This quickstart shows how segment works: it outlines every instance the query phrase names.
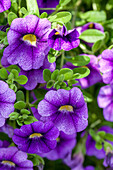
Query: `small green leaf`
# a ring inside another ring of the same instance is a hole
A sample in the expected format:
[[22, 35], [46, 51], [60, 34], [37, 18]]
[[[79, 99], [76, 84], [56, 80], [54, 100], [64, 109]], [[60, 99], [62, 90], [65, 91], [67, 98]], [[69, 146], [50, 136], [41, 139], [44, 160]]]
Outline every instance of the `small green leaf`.
[[102, 148], [102, 143], [96, 143], [95, 145], [96, 149], [101, 150]]
[[87, 91], [83, 91], [84, 100], [87, 102], [92, 102], [93, 100], [93, 98], [91, 94], [86, 92]]
[[105, 131], [100, 131], [96, 133], [98, 134], [96, 135], [98, 135], [103, 138], [105, 137], [106, 133]]
[[0, 77], [3, 79], [7, 79], [8, 78], [8, 74], [6, 69], [5, 68], [1, 68], [0, 71]]
[[47, 86], [46, 87], [50, 89], [54, 84], [54, 81], [53, 80], [49, 80], [47, 83]]
[[92, 51], [95, 52], [99, 50], [102, 46], [103, 44], [103, 40], [99, 40], [95, 42], [92, 47]]
[[45, 12], [43, 12], [40, 16], [40, 18], [47, 18], [48, 14]]
[[21, 109], [21, 114], [25, 114], [29, 115], [30, 113], [31, 112], [26, 109]]
[[7, 35], [7, 33], [2, 31], [0, 31], [0, 40], [4, 39]]
[[13, 72], [14, 78], [18, 78], [19, 73], [18, 72], [16, 69], [12, 69], [11, 72], [12, 74]]
[[72, 78], [73, 74], [73, 71], [72, 70], [67, 68], [64, 68], [59, 71], [59, 75], [63, 74], [64, 76], [64, 80], [68, 80]]
[[17, 18], [18, 18], [16, 14], [12, 12], [11, 11], [8, 15], [8, 22], [10, 26], [12, 22], [12, 21]]
[[48, 69], [44, 69], [43, 73], [43, 77], [46, 82], [49, 82], [47, 81], [51, 80], [51, 71]]
[[75, 66], [82, 66], [86, 65], [90, 62], [90, 58], [89, 57], [84, 55], [79, 55], [81, 56], [77, 56], [70, 58], [71, 59], [65, 58], [65, 59], [70, 62]]
[[26, 8], [22, 7], [20, 10], [20, 11], [22, 14], [26, 14], [28, 11], [27, 12]]
[[19, 101], [14, 104], [14, 108], [20, 110], [25, 108], [26, 104], [26, 103], [22, 101]]
[[64, 12], [59, 12], [55, 15], [50, 17], [49, 20], [50, 22], [54, 22], [52, 21], [57, 22], [66, 23], [70, 21], [72, 16], [71, 17], [71, 13], [70, 12], [62, 11]]
[[25, 99], [24, 94], [20, 89], [18, 92], [17, 90], [16, 96], [16, 100], [19, 101], [24, 101]]
[[20, 72], [20, 68], [16, 65], [10, 65], [10, 66], [6, 68], [10, 73], [12, 69], [16, 69], [19, 73]]
[[19, 113], [15, 112], [13, 112], [9, 115], [10, 119], [10, 120], [14, 120], [18, 119], [19, 115]]
[[49, 54], [48, 56], [48, 60], [51, 64], [52, 63], [56, 61], [56, 57], [51, 54]]
[[73, 73], [74, 73], [73, 77], [76, 79], [80, 79], [86, 77], [90, 74], [90, 70], [86, 67], [81, 67], [73, 69]]
[[28, 118], [24, 120], [24, 124], [30, 124], [34, 122], [33, 116], [29, 116]]
[[27, 10], [31, 12], [32, 10], [33, 12], [33, 13], [37, 15], [38, 16], [39, 16], [39, 12], [37, 0], [26, 0], [27, 8]]
[[59, 70], [55, 70], [51, 75], [51, 79], [53, 80], [57, 80], [59, 74]]
[[13, 91], [14, 90], [15, 93], [17, 90], [17, 86], [14, 84], [10, 84], [9, 88], [10, 87]]
[[23, 122], [20, 120], [16, 120], [18, 125], [21, 126], [23, 126]]
[[99, 40], [101, 40], [105, 38], [105, 34], [102, 32], [98, 30], [94, 29], [89, 29], [85, 30], [85, 31], [81, 33], [80, 38], [79, 36], [80, 39], [90, 43], [94, 43]]
[[26, 84], [28, 80], [28, 78], [24, 75], [20, 75], [19, 77], [15, 79], [15, 81], [22, 85]]
[[110, 133], [106, 133], [105, 137], [104, 138], [109, 141], [112, 141], [113, 143], [113, 135]]
[[113, 150], [113, 146], [109, 143], [105, 141], [104, 142], [104, 149], [106, 152], [109, 147], [111, 150]]

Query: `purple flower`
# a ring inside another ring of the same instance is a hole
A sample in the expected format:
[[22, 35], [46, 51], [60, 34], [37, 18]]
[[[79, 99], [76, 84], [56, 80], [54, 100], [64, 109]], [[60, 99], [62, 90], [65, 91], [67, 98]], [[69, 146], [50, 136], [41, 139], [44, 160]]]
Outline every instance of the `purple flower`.
[[[89, 156], [94, 156], [98, 158], [98, 159], [102, 159], [105, 158], [105, 152], [103, 147], [101, 150], [96, 149], [95, 146], [96, 143], [90, 135], [88, 135], [86, 142], [86, 154]], [[113, 129], [111, 127], [107, 126], [105, 126], [101, 127], [98, 131], [105, 131], [107, 133], [111, 133], [113, 136]], [[110, 142], [108, 143], [111, 143], [113, 146], [113, 142], [108, 141]]]
[[9, 9], [11, 5], [11, 1], [9, 0], [0, 0], [0, 13], [1, 13]]
[[113, 168], [113, 153], [112, 152], [108, 152], [106, 156], [105, 157], [103, 164], [105, 167], [111, 166], [109, 167]]
[[[87, 118], [88, 118], [88, 114], [87, 107], [86, 103], [85, 103], [83, 95], [79, 88], [75, 87], [74, 88], [68, 91], [63, 89], [60, 89], [56, 91], [52, 90], [46, 93], [45, 98], [39, 103], [38, 108], [38, 112], [42, 117], [42, 118], [46, 118], [47, 120], [51, 120], [59, 130], [59, 131], [63, 131], [66, 134], [70, 135], [83, 130], [87, 127], [88, 123]], [[41, 120], [43, 119], [39, 119]]]
[[[102, 32], [104, 32], [104, 29], [102, 25], [98, 23], [90, 22], [86, 24], [81, 27], [79, 27], [76, 29], [80, 32], [78, 33], [81, 33], [88, 29], [96, 29]], [[93, 43], [85, 43], [91, 47], [93, 46]]]
[[28, 125], [24, 125], [19, 129], [15, 129], [14, 132], [13, 140], [15, 144], [17, 144], [19, 149], [25, 152], [29, 153], [33, 153], [37, 154], [40, 153], [44, 153], [48, 152], [56, 147], [57, 142], [56, 139], [59, 135], [59, 131], [58, 130], [54, 125], [52, 122], [46, 122], [45, 124], [40, 121], [38, 121]]
[[107, 84], [113, 84], [113, 49], [109, 50], [111, 49], [107, 49], [103, 51], [101, 55], [102, 58], [101, 59], [99, 62], [100, 67], [100, 71], [103, 73], [102, 78], [103, 78], [103, 82]]
[[68, 153], [64, 159], [63, 160], [64, 163], [72, 169], [70, 170], [84, 170], [83, 165], [82, 166], [84, 159], [82, 153], [75, 154], [72, 156], [71, 157], [71, 153]]
[[96, 169], [92, 166], [88, 166], [83, 169], [85, 170], [94, 170]]
[[80, 42], [79, 38], [78, 40], [79, 35], [78, 31], [75, 29], [68, 31], [67, 30], [65, 26], [63, 24], [63, 27], [60, 26], [59, 25], [57, 29], [53, 29], [50, 33], [48, 37], [48, 43], [50, 47], [56, 50], [60, 51], [62, 49], [66, 51], [68, 51], [74, 48], [78, 47], [78, 46]]
[[40, 156], [46, 157], [51, 160], [63, 159], [68, 152], [72, 151], [72, 150], [74, 147], [76, 143], [75, 136], [76, 138], [76, 134], [71, 135], [67, 135], [61, 131], [59, 137], [57, 139], [57, 145], [55, 149], [45, 154], [44, 154]]
[[27, 153], [20, 151], [15, 147], [11, 147], [7, 148], [0, 148], [0, 169], [3, 170], [16, 170], [14, 169], [19, 170], [33, 170], [33, 163], [29, 160], [27, 160]]
[[[90, 69], [90, 73], [87, 77], [79, 79], [78, 82], [79, 80], [80, 85], [83, 89], [86, 88], [87, 88], [99, 82], [102, 82], [102, 77], [99, 70], [98, 62], [98, 58], [95, 56], [93, 55], [83, 54], [81, 55], [85, 55], [89, 57], [90, 59], [90, 60], [89, 64], [84, 67], [88, 67]], [[72, 64], [68, 62], [64, 65], [65, 68], [69, 68], [71, 69], [78, 68]]]
[[8, 84], [0, 80], [0, 127], [2, 127], [5, 123], [5, 119], [8, 118], [10, 113], [14, 111], [14, 103], [16, 99], [16, 95], [13, 90], [8, 87]]
[[50, 48], [49, 48], [47, 40], [48, 38], [49, 30], [51, 27], [51, 23], [46, 19], [41, 19], [34, 15], [29, 15], [24, 18], [20, 18], [14, 19], [9, 30], [7, 35], [9, 46], [5, 48], [3, 55], [4, 58], [7, 58], [8, 63], [14, 65], [14, 64], [18, 64], [23, 70], [27, 71], [33, 69], [38, 69], [42, 66], [46, 55], [47, 55]]
[[104, 118], [108, 121], [113, 121], [113, 85], [107, 85], [102, 87], [101, 86], [97, 99], [97, 101], [100, 108], [103, 108], [103, 112]]
[[[56, 7], [59, 3], [60, 0], [56, 0], [50, 1], [52, 0], [45, 0], [47, 1], [43, 0], [37, 0], [38, 6], [40, 8], [56, 8]], [[47, 12], [49, 14], [53, 12], [53, 10], [39, 10], [42, 12]]]
[[28, 90], [32, 90], [36, 87], [38, 83], [46, 83], [43, 78], [43, 70], [45, 69], [49, 69], [52, 73], [55, 69], [56, 65], [55, 63], [49, 63], [47, 58], [45, 58], [43, 65], [38, 69], [34, 70], [34, 69], [27, 71], [21, 70], [20, 75], [24, 75], [28, 78], [28, 82], [24, 85], [24, 88]]
[[9, 137], [10, 138], [14, 137], [13, 136], [13, 131], [14, 131], [13, 127], [9, 126], [11, 125], [5, 124], [4, 126], [0, 127], [0, 132], [2, 132], [6, 133]]
[[1, 141], [0, 139], [0, 148], [7, 148], [10, 144], [10, 142], [6, 141], [7, 140]]

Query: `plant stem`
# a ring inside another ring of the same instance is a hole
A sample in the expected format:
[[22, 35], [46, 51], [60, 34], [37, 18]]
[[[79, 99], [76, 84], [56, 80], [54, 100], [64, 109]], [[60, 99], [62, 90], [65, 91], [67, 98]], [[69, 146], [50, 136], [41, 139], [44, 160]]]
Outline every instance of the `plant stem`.
[[61, 56], [61, 60], [60, 69], [62, 69], [64, 62], [64, 50]]
[[26, 90], [26, 104], [29, 105], [29, 92], [30, 91]]

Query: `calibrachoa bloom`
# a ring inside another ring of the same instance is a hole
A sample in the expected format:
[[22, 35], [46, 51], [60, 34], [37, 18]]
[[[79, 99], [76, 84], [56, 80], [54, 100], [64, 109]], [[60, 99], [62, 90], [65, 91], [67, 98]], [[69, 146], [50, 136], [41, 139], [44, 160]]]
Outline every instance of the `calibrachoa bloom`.
[[7, 124], [3, 125], [5, 126], [0, 127], [0, 132], [4, 132], [5, 133], [11, 138], [12, 138], [14, 129], [12, 129], [14, 128]]
[[107, 156], [106, 154], [103, 164], [105, 167], [111, 166], [109, 167], [113, 168], [113, 153], [112, 152], [108, 152], [110, 153], [107, 153]]
[[70, 170], [84, 170], [83, 165], [84, 158], [83, 157], [82, 153], [75, 154], [72, 156], [71, 157], [71, 152], [69, 152], [63, 160], [64, 163], [72, 169]]
[[38, 108], [38, 113], [43, 117], [47, 117], [45, 118], [49, 119], [54, 122], [55, 126], [58, 127], [59, 130], [64, 132], [65, 133], [70, 135], [83, 130], [87, 127], [88, 123], [87, 118], [88, 118], [88, 114], [87, 107], [86, 103], [85, 103], [83, 95], [79, 88], [75, 87], [74, 88], [68, 91], [63, 89], [60, 89], [56, 91], [52, 90], [46, 93], [45, 98], [39, 103]]
[[[89, 156], [94, 156], [98, 158], [98, 159], [102, 159], [105, 158], [105, 152], [103, 147], [101, 150], [96, 149], [95, 145], [96, 143], [93, 138], [89, 135], [88, 136], [88, 137], [86, 141], [86, 154]], [[111, 133], [113, 136], [113, 129], [111, 127], [107, 126], [105, 126], [101, 127], [98, 131], [105, 131], [107, 133]], [[113, 142], [108, 142], [111, 143], [113, 146]]]
[[96, 169], [92, 166], [88, 166], [83, 169], [85, 170], [94, 170]]
[[[79, 32], [80, 33], [81, 33], [88, 29], [96, 29], [102, 32], [104, 32], [104, 29], [102, 25], [98, 23], [90, 22], [82, 26], [77, 28], [77, 29]], [[92, 47], [93, 43], [85, 43], [88, 45], [91, 47]]]
[[113, 121], [113, 85], [108, 85], [101, 87], [97, 98], [98, 104], [99, 107], [102, 108], [103, 108], [103, 112], [104, 118], [108, 121]]
[[[56, 8], [56, 7], [59, 3], [60, 0], [56, 0], [50, 1], [52, 0], [45, 0], [47, 1], [43, 0], [37, 0], [38, 6], [40, 8]], [[42, 12], [47, 12], [49, 14], [53, 12], [53, 10], [39, 10]]]
[[10, 144], [11, 143], [5, 140], [4, 141], [0, 140], [0, 148], [7, 148]]
[[11, 0], [0, 0], [0, 13], [1, 13], [9, 9], [11, 5]]
[[9, 45], [9, 46], [5, 48], [3, 55], [3, 57], [7, 58], [8, 62], [12, 65], [17, 64], [25, 71], [33, 69], [39, 69], [43, 64], [45, 57], [48, 53], [50, 48], [49, 48], [47, 40], [48, 38], [49, 29], [51, 28], [51, 23], [46, 19], [41, 19], [34, 15], [29, 15], [24, 18], [18, 18], [13, 20], [11, 24], [10, 30], [8, 32], [7, 37]]
[[44, 153], [48, 152], [56, 147], [57, 143], [56, 139], [59, 135], [59, 131], [58, 130], [54, 125], [52, 122], [48, 122], [44, 123], [40, 121], [38, 121], [27, 125], [23, 125], [20, 129], [15, 129], [14, 132], [13, 140], [15, 144], [17, 144], [19, 149], [25, 152], [29, 153], [33, 153], [37, 154], [40, 153]]
[[[84, 67], [88, 67], [90, 69], [90, 73], [87, 77], [79, 79], [78, 81], [79, 81], [81, 87], [83, 88], [87, 88], [99, 82], [102, 82], [102, 77], [99, 70], [98, 62], [98, 58], [95, 56], [93, 55], [83, 54], [89, 57], [90, 59], [90, 60], [89, 64]], [[65, 68], [68, 68], [73, 69], [77, 67], [72, 64], [68, 62], [64, 65]]]
[[13, 90], [8, 87], [8, 84], [3, 81], [0, 80], [0, 127], [4, 125], [5, 123], [5, 119], [8, 118], [10, 113], [14, 111], [14, 103], [16, 99], [16, 95]]
[[78, 39], [79, 35], [79, 34], [77, 30], [75, 29], [68, 31], [67, 30], [65, 26], [63, 24], [63, 27], [59, 26], [58, 27], [58, 28], [52, 30], [49, 35], [48, 39], [48, 43], [50, 47], [56, 50], [60, 51], [62, 49], [66, 51], [68, 51], [74, 48], [78, 47], [78, 46], [80, 42], [79, 37]]
[[107, 49], [103, 51], [101, 55], [101, 58], [99, 62], [100, 68], [100, 72], [102, 72], [103, 73], [102, 78], [103, 78], [103, 82], [107, 84], [113, 84], [113, 49], [109, 50], [111, 49]]
[[56, 65], [55, 63], [49, 63], [47, 58], [45, 58], [43, 65], [38, 69], [34, 69], [27, 71], [21, 70], [20, 75], [25, 75], [28, 79], [27, 83], [24, 85], [24, 88], [28, 90], [30, 90], [34, 89], [37, 85], [39, 83], [46, 83], [43, 78], [43, 70], [45, 69], [49, 69], [52, 73], [55, 69]]
[[61, 131], [59, 137], [57, 139], [57, 145], [55, 149], [43, 155], [42, 156], [47, 158], [51, 160], [63, 159], [66, 155], [69, 151], [70, 153], [74, 147], [76, 143], [76, 138], [75, 140], [76, 134], [71, 135], [67, 135]]
[[0, 170], [33, 170], [33, 163], [29, 160], [27, 160], [27, 153], [20, 151], [15, 147], [11, 147], [7, 148], [0, 148]]

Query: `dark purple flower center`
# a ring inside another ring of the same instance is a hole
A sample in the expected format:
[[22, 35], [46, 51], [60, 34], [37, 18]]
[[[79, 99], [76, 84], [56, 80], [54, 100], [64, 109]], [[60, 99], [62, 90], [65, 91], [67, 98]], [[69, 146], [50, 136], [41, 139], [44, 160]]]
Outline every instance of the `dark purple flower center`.
[[29, 43], [34, 46], [36, 46], [36, 36], [33, 34], [28, 34], [23, 36], [23, 40]]
[[41, 133], [34, 133], [29, 136], [30, 139], [35, 138], [39, 137], [37, 138], [39, 138], [43, 136]]
[[73, 107], [70, 105], [66, 105], [62, 106], [58, 109], [61, 111], [68, 111], [73, 112]]
[[10, 161], [5, 160], [1, 162], [2, 164], [7, 165], [13, 167], [15, 167], [15, 163], [14, 163]]

